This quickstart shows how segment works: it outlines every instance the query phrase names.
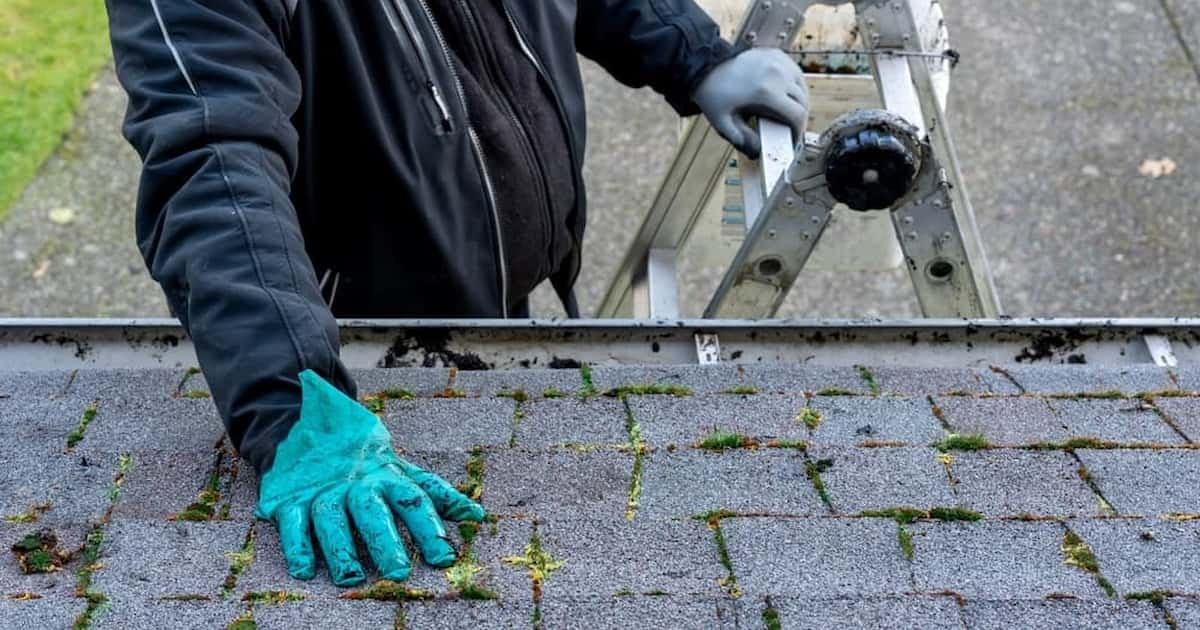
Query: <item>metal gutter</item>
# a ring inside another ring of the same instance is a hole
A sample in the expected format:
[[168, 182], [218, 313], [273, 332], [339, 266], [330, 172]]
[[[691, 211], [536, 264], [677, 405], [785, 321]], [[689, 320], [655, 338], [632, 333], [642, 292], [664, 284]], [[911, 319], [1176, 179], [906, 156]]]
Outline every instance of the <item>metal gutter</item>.
[[[722, 362], [751, 363], [790, 362], [817, 365], [857, 365], [925, 367], [973, 367], [991, 365], [1082, 363], [1105, 366], [1155, 363], [1146, 341], [1149, 335], [1159, 356], [1165, 340], [1179, 366], [1200, 361], [1200, 319], [811, 320], [413, 320], [341, 320], [342, 358], [351, 367], [409, 367], [454, 364], [464, 368], [515, 368], [570, 367], [582, 362], [597, 364], [696, 364], [696, 334], [717, 335]], [[180, 367], [197, 364], [190, 341], [175, 319], [0, 319], [0, 370]]]

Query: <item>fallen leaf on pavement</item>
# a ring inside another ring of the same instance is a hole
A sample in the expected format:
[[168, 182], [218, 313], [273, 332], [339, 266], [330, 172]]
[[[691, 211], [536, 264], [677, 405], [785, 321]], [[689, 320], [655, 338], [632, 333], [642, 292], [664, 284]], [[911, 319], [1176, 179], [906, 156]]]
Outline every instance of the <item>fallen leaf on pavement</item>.
[[42, 261], [34, 271], [31, 277], [35, 280], [40, 280], [47, 272], [52, 262], [48, 259]]

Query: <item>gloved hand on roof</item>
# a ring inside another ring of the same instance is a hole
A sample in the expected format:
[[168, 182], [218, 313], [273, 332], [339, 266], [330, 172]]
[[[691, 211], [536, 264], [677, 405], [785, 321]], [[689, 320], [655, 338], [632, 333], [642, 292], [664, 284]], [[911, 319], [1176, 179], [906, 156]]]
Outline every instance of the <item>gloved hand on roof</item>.
[[780, 49], [770, 48], [751, 48], [719, 64], [700, 82], [693, 95], [693, 100], [700, 108], [716, 131], [743, 153], [757, 159], [761, 150], [761, 140], [746, 120], [748, 116], [764, 117], [790, 126], [797, 144], [802, 143], [807, 124], [809, 105], [808, 90], [803, 72], [796, 62]]
[[404, 523], [428, 565], [445, 568], [454, 562], [456, 555], [441, 519], [483, 521], [484, 509], [441, 478], [399, 458], [394, 452], [388, 431], [374, 414], [308, 369], [300, 374], [303, 394], [301, 417], [277, 448], [273, 463], [261, 480], [257, 517], [276, 523], [290, 576], [309, 580], [315, 573], [315, 558], [310, 531], [315, 533], [334, 584], [347, 587], [364, 581], [366, 574], [358, 557], [351, 528], [358, 530], [382, 579], [399, 580], [407, 578], [412, 568], [396, 524], [396, 516]]

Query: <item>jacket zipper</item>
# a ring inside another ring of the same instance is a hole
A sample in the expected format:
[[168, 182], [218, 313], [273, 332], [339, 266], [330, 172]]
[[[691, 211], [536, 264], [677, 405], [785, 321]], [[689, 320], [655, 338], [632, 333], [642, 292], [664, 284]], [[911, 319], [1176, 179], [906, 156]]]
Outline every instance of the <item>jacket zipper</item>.
[[[498, 101], [519, 136], [519, 142], [529, 161], [539, 184], [537, 191], [545, 219], [543, 234], [549, 252], [554, 252], [554, 217], [550, 202], [550, 193], [545, 171], [542, 162], [534, 148], [531, 135], [516, 113], [515, 107], [506, 90], [500, 88]], [[467, 0], [457, 0], [473, 34], [481, 56], [485, 58], [485, 70], [489, 75], [494, 85], [500, 86], [500, 71], [484, 34]], [[550, 265], [558, 261], [549, 261]]]
[[[469, 120], [469, 115], [464, 115], [464, 125], [484, 184], [489, 211], [492, 219], [495, 238], [495, 246], [499, 270], [499, 282], [501, 297], [502, 318], [508, 319], [508, 291], [507, 266], [505, 258], [505, 251], [492, 181], [488, 172], [478, 137]], [[464, 111], [466, 111], [465, 93], [458, 75], [454, 68], [447, 45], [426, 0], [418, 0], [423, 12], [437, 39], [446, 66], [454, 82], [459, 101]], [[418, 50], [424, 50], [424, 46], [418, 43]], [[401, 0], [392, 0], [401, 6]], [[414, 23], [412, 33], [416, 32]]]
[[[501, 0], [499, 3], [524, 55], [531, 61], [554, 97], [557, 112], [570, 147], [572, 171], [575, 180], [576, 204], [578, 204], [581, 191], [581, 182], [577, 174], [579, 170], [575, 157], [576, 151], [574, 138], [557, 87], [551, 79], [540, 60], [529, 45], [524, 35], [514, 20], [508, 6], [508, 0]], [[572, 252], [572, 261], [575, 271], [571, 280], [571, 285], [575, 284], [581, 270], [579, 262], [581, 255], [580, 248], [573, 229], [571, 235], [573, 243]]]
[[[435, 74], [430, 56], [417, 30], [416, 25], [408, 8], [401, 0], [391, 0], [391, 8], [389, 8], [389, 0], [379, 0], [390, 26], [399, 40], [402, 36], [400, 28], [403, 29], [417, 54], [418, 60], [424, 74], [425, 87], [429, 91], [441, 117], [441, 125], [444, 132], [450, 132], [453, 128], [450, 110], [439, 88], [433, 78]], [[399, 16], [400, 24], [397, 24], [396, 17], [393, 13], [392, 7]]]

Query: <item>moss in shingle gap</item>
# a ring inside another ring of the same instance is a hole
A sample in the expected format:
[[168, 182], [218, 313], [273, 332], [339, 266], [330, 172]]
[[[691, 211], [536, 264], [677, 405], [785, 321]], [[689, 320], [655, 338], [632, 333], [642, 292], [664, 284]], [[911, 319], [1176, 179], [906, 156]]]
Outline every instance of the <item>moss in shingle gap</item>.
[[508, 398], [520, 403], [526, 402], [529, 398], [528, 393], [522, 388], [506, 389], [508, 388], [496, 392], [495, 396], [502, 398]]
[[3, 517], [4, 521], [11, 524], [28, 524], [36, 522], [43, 514], [52, 508], [52, 503], [46, 502], [31, 505], [23, 512]]
[[862, 517], [883, 517], [895, 519], [898, 523], [907, 524], [920, 520], [935, 520], [947, 522], [963, 521], [970, 522], [978, 521], [983, 519], [983, 515], [972, 510], [958, 507], [935, 507], [928, 510], [923, 510], [905, 506], [876, 510], [869, 510], [858, 513]]
[[833, 459], [822, 459], [814, 461], [810, 459], [805, 462], [806, 470], [806, 474], [822, 502], [830, 511], [834, 510], [826, 488], [820, 474], [833, 466]]
[[259, 603], [271, 605], [275, 605], [294, 602], [304, 601], [306, 597], [304, 593], [299, 592], [279, 591], [263, 591], [247, 593], [242, 596], [241, 601], [251, 603]]
[[796, 419], [803, 424], [810, 430], [816, 430], [822, 421], [822, 415], [820, 411], [811, 407], [805, 407], [798, 415]]
[[759, 391], [755, 386], [748, 384], [740, 384], [722, 391], [722, 393], [733, 395], [755, 395], [759, 393]]
[[476, 563], [473, 552], [469, 549], [461, 554], [455, 563], [445, 571], [446, 579], [459, 596], [465, 599], [478, 600], [492, 600], [497, 598], [497, 594], [493, 591], [482, 586], [476, 582], [476, 576], [484, 570]]
[[403, 584], [389, 580], [380, 580], [365, 588], [348, 591], [338, 595], [339, 599], [358, 600], [393, 601], [393, 602], [429, 600], [434, 598], [434, 594], [428, 591], [410, 588]]
[[86, 406], [79, 422], [67, 436], [67, 448], [72, 449], [83, 439], [88, 426], [93, 420], [98, 410], [97, 403], [93, 402]]
[[591, 366], [586, 363], [581, 363], [579, 367], [582, 384], [580, 392], [581, 396], [585, 397], [597, 396], [599, 392], [594, 384]]
[[1061, 442], [1042, 442], [1032, 443], [1021, 447], [1028, 450], [1060, 450], [1091, 449], [1104, 450], [1121, 448], [1125, 446], [1116, 442], [1102, 440], [1096, 437], [1088, 436], [1081, 436], [1067, 439]]
[[898, 533], [898, 543], [902, 552], [906, 559], [912, 560], [914, 556], [913, 542], [911, 533], [907, 530], [903, 523], [897, 523]]
[[557, 560], [544, 550], [541, 544], [540, 537], [535, 527], [529, 543], [525, 546], [523, 555], [504, 557], [502, 561], [513, 566], [525, 567], [528, 571], [533, 587], [533, 596], [535, 603], [540, 602], [543, 585], [548, 576], [565, 565], [565, 561]]
[[1148, 601], [1158, 605], [1163, 604], [1168, 597], [1177, 595], [1172, 591], [1158, 589], [1160, 590], [1141, 591], [1128, 593], [1124, 598], [1131, 601]]
[[215, 507], [221, 496], [219, 491], [220, 485], [220, 476], [218, 471], [214, 470], [210, 474], [207, 485], [199, 494], [196, 501], [187, 506], [183, 511], [168, 518], [168, 520], [193, 521], [212, 521], [216, 513]]
[[1100, 587], [1111, 597], [1116, 597], [1117, 593], [1112, 585], [1100, 573], [1098, 561], [1090, 547], [1072, 530], [1066, 529], [1061, 547], [1065, 563], [1079, 568], [1093, 575]]
[[226, 630], [257, 630], [257, 626], [252, 609], [248, 609], [236, 617], [226, 628]]
[[484, 473], [484, 452], [482, 447], [476, 446], [472, 450], [466, 464], [467, 479], [463, 483], [458, 485], [457, 489], [462, 493], [476, 502], [482, 497]]
[[816, 395], [821, 396], [858, 396], [858, 393], [845, 388], [837, 387], [826, 387], [816, 392]]
[[703, 513], [694, 515], [690, 518], [705, 522], [711, 526], [717, 524], [718, 521], [725, 518], [738, 516], [736, 512], [724, 508], [720, 508]]
[[868, 440], [856, 444], [857, 447], [862, 448], [891, 448], [908, 446], [907, 442], [899, 441]]
[[951, 433], [941, 440], [931, 445], [941, 451], [976, 451], [991, 448], [985, 436], [981, 434], [963, 434]]
[[192, 377], [201, 373], [200, 367], [192, 366], [187, 368], [176, 387], [175, 393], [182, 392], [185, 385], [189, 382]]
[[62, 570], [63, 566], [70, 558], [71, 554], [59, 547], [57, 536], [52, 529], [43, 529], [36, 532], [27, 534], [12, 545], [11, 549], [22, 572], [26, 574], [52, 573]]
[[762, 619], [766, 630], [782, 630], [782, 624], [777, 610], [768, 602], [762, 613]]
[[1047, 396], [1048, 398], [1059, 399], [1124, 399], [1129, 397], [1124, 392], [1117, 390], [1104, 390], [1100, 391], [1069, 393], [1061, 393], [1051, 394]]
[[692, 395], [690, 388], [679, 384], [663, 383], [644, 383], [642, 384], [626, 384], [605, 392], [606, 396], [621, 398], [632, 396], [663, 395], [678, 397], [687, 397]]
[[629, 448], [633, 450], [634, 458], [626, 509], [626, 518], [631, 521], [635, 518], [642, 490], [642, 479], [645, 455], [648, 449], [642, 436], [640, 426], [635, 417], [632, 409], [627, 400], [622, 399], [626, 416], [626, 427], [629, 438]]
[[1166, 521], [1179, 523], [1197, 520], [1200, 520], [1200, 513], [1193, 513], [1174, 512], [1170, 513], [1166, 513], [1159, 516], [1161, 519]]
[[720, 518], [708, 518], [707, 525], [714, 534], [714, 540], [717, 547], [719, 560], [726, 571], [726, 576], [719, 580], [719, 584], [726, 589], [730, 596], [736, 598], [741, 596], [742, 592], [738, 584], [729, 553], [727, 543], [721, 527]]
[[699, 441], [696, 445], [697, 448], [709, 450], [720, 450], [740, 448], [749, 448], [759, 445], [756, 441], [749, 437], [735, 432], [729, 431], [719, 428], [714, 428]]
[[566, 397], [568, 394], [556, 388], [552, 387], [547, 387], [542, 393], [543, 398], [550, 399], [557, 399]]
[[228, 596], [236, 586], [238, 577], [245, 571], [254, 560], [255, 548], [255, 526], [251, 524], [241, 550], [226, 552], [225, 556], [230, 559], [230, 568], [223, 584], [223, 594]]
[[433, 394], [433, 398], [448, 399], [455, 399], [466, 398], [467, 394], [465, 390], [461, 388], [447, 387]]
[[386, 402], [390, 400], [412, 400], [416, 397], [414, 393], [406, 389], [400, 388], [386, 388], [377, 392], [364, 396], [362, 400], [363, 404], [373, 413], [380, 414], [384, 412], [386, 406]]
[[773, 439], [763, 444], [765, 446], [769, 448], [793, 449], [802, 450], [806, 450], [809, 445], [807, 441], [796, 439], [788, 439], [783, 438], [779, 439]]
[[82, 561], [82, 566], [76, 573], [77, 581], [75, 591], [75, 596], [87, 600], [87, 607], [75, 618], [73, 626], [74, 630], [86, 630], [97, 616], [108, 606], [108, 599], [104, 594], [91, 590], [92, 579], [94, 572], [100, 568], [99, 557], [104, 538], [103, 525], [97, 524], [89, 531], [80, 554]]
[[855, 367], [872, 395], [878, 395], [881, 393], [881, 389], [870, 369], [865, 366], [859, 365]]

